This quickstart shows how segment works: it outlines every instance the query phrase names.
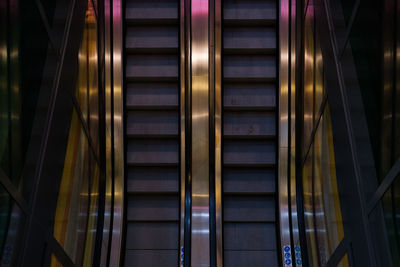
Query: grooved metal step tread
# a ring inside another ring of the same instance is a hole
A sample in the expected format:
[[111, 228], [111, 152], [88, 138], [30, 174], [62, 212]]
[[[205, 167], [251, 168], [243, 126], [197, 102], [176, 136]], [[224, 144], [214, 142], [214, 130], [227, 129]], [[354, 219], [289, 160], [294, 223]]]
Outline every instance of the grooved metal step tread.
[[170, 109], [179, 109], [179, 87], [178, 83], [167, 83], [163, 82], [159, 83], [149, 82], [147, 83], [128, 83], [126, 87], [126, 100], [125, 104], [128, 109], [161, 109], [165, 108]]
[[144, 1], [138, 0], [127, 0], [126, 3], [125, 23], [130, 24], [139, 21], [153, 21], [153, 23], [163, 21], [163, 22], [170, 21], [178, 21], [178, 14], [179, 2], [174, 0], [148, 0]]
[[223, 3], [223, 15], [224, 21], [231, 20], [239, 20], [242, 22], [240, 25], [244, 24], [243, 21], [261, 20], [274, 22], [277, 18], [277, 4], [275, 0], [224, 0]]
[[224, 54], [259, 54], [257, 55], [274, 54], [276, 51], [276, 35], [274, 27], [226, 27], [224, 31], [224, 44]]
[[141, 55], [127, 55], [126, 74], [126, 79], [129, 81], [147, 81], [151, 82], [158, 81], [173, 81], [178, 80], [178, 57], [174, 55], [153, 55], [155, 54], [146, 55], [141, 54]]
[[126, 50], [129, 54], [136, 53], [150, 53], [154, 54], [171, 53], [178, 53], [178, 43], [179, 37], [177, 28], [173, 26], [132, 26], [127, 28], [127, 35], [125, 41]]

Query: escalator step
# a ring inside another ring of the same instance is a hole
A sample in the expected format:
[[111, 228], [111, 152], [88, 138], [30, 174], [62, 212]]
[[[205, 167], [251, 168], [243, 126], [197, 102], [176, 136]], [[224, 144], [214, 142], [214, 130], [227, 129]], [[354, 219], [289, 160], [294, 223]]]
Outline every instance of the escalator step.
[[223, 11], [224, 23], [230, 22], [235, 20], [239, 21], [241, 25], [246, 24], [246, 21], [250, 23], [250, 24], [255, 21], [273, 23], [276, 19], [276, 0], [226, 0], [223, 3]]
[[251, 165], [255, 166], [258, 165], [262, 165], [266, 166], [275, 164], [275, 159], [276, 155], [275, 150], [275, 142], [271, 141], [251, 140], [225, 140], [224, 145], [224, 151], [223, 156], [225, 165], [244, 165], [242, 166]]
[[134, 27], [132, 26], [127, 29], [126, 43], [125, 45], [127, 50], [131, 53], [145, 53], [143, 52], [152, 53], [178, 53], [178, 29], [173, 26], [136, 26]]
[[224, 218], [225, 222], [275, 222], [275, 204], [273, 196], [230, 196], [224, 196]]
[[127, 250], [126, 255], [125, 262], [132, 262], [136, 263], [133, 266], [158, 267], [162, 266], [169, 267], [176, 267], [177, 257], [176, 249], [170, 249], [168, 250]]
[[278, 266], [276, 251], [244, 251], [242, 250], [238, 251], [234, 251], [224, 250], [224, 265], [231, 267], [239, 267], [248, 266], [257, 267], [274, 266]]
[[152, 24], [159, 23], [164, 23], [173, 22], [178, 20], [178, 6], [179, 2], [175, 0], [148, 0], [144, 1], [140, 0], [126, 0], [126, 23], [129, 24], [143, 22]]
[[241, 250], [245, 251], [276, 250], [276, 235], [275, 233], [276, 229], [275, 224], [271, 223], [226, 223], [224, 228], [225, 250], [239, 251]]
[[128, 140], [127, 145], [127, 161], [128, 165], [150, 166], [153, 165], [165, 166], [166, 165], [178, 165], [179, 158], [178, 155], [179, 148], [179, 144], [178, 140], [166, 139], [138, 139], [134, 140]]
[[155, 110], [162, 109], [178, 109], [179, 93], [178, 83], [128, 83], [126, 90], [126, 105], [127, 109], [151, 109]]
[[179, 195], [164, 195], [150, 194], [145, 195], [139, 194], [141, 195], [129, 195], [127, 202], [127, 221], [177, 221], [179, 218]]
[[141, 193], [179, 193], [179, 169], [176, 167], [156, 167], [136, 167], [128, 169], [127, 178], [127, 191], [129, 194], [136, 193], [136, 194]]
[[276, 59], [274, 56], [264, 55], [226, 55], [223, 64], [224, 81], [237, 81], [256, 82], [262, 81], [264, 82], [275, 81], [276, 77]]
[[224, 168], [224, 176], [223, 191], [225, 194], [256, 193], [271, 194], [275, 193], [276, 187], [276, 175], [275, 170], [266, 168]]
[[269, 53], [270, 54], [275, 52], [276, 48], [276, 34], [274, 28], [258, 27], [226, 27], [224, 33], [224, 54], [258, 54], [262, 53], [265, 54]]
[[[179, 234], [179, 226], [178, 222], [129, 222], [127, 225], [127, 230], [126, 249], [131, 250], [163, 250], [176, 249], [176, 243], [178, 242]], [[138, 264], [133, 266], [139, 266]]]
[[127, 81], [148, 81], [152, 82], [157, 81], [178, 81], [178, 56], [165, 54], [159, 55], [149, 54], [151, 55], [145, 55], [127, 55], [126, 76]]
[[178, 136], [179, 124], [179, 111], [156, 111], [150, 110], [148, 111], [128, 111], [126, 115], [127, 117], [127, 136], [145, 136]]
[[265, 137], [271, 137], [275, 136], [276, 132], [275, 127], [275, 113], [267, 112], [249, 112], [244, 111], [240, 112], [224, 112], [224, 137], [241, 136], [244, 138], [247, 136], [248, 137], [254, 138], [258, 136]]

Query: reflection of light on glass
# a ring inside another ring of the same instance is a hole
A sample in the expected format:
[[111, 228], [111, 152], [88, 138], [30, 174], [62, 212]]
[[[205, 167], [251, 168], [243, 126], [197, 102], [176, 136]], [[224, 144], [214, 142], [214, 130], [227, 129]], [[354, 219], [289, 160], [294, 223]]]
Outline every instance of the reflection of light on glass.
[[304, 55], [305, 63], [308, 64], [313, 64], [314, 60], [314, 55], [312, 54], [307, 50], [306, 50]]
[[7, 58], [7, 47], [5, 46], [1, 46], [0, 49], [0, 56], [3, 58]]
[[312, 114], [308, 113], [306, 114], [305, 112], [304, 117], [304, 119], [309, 120], [313, 119], [312, 118]]
[[19, 120], [20, 118], [19, 114], [17, 113], [12, 113], [11, 116], [11, 120]]

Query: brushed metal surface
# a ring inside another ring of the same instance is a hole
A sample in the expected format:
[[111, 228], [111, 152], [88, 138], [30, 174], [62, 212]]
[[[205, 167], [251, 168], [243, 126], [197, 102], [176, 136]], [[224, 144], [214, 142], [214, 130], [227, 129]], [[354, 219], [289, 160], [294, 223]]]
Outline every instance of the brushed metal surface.
[[210, 217], [209, 210], [209, 45], [208, 31], [209, 25], [209, 4], [208, 0], [192, 0], [191, 5], [191, 68], [192, 122], [192, 194], [191, 237], [191, 267], [201, 267], [210, 266], [210, 236], [209, 221]]
[[113, 7], [112, 22], [113, 34], [112, 39], [113, 37], [113, 78], [114, 112], [114, 151], [115, 155], [114, 164], [114, 210], [113, 227], [111, 248], [110, 257], [110, 266], [120, 266], [120, 255], [122, 247], [123, 216], [124, 206], [124, 158], [123, 127], [123, 71], [122, 48], [123, 44], [122, 39], [122, 5], [121, 0], [114, 0], [112, 3]]
[[[296, 28], [296, 0], [291, 0], [291, 18], [290, 16], [291, 29], [290, 36], [291, 34], [290, 53], [291, 53], [290, 62], [291, 73], [290, 80], [290, 94], [291, 98], [290, 105], [290, 129], [291, 133], [290, 140], [290, 158], [289, 156], [290, 164], [290, 194], [291, 204], [290, 211], [292, 222], [292, 237], [296, 262], [295, 263], [297, 267], [302, 266], [298, 264], [297, 259], [301, 259], [301, 254], [297, 253], [296, 246], [300, 247], [299, 231], [298, 224], [297, 206], [296, 185], [296, 171], [295, 166], [296, 162], [295, 151], [296, 153], [295, 147], [296, 143], [295, 141], [296, 129], [295, 125], [296, 119], [295, 108], [296, 110], [296, 58], [297, 54], [296, 47]], [[300, 254], [300, 257], [296, 256]]]
[[180, 133], [180, 191], [180, 198], [180, 237], [179, 244], [180, 251], [179, 262], [179, 266], [184, 267], [184, 254], [185, 232], [185, 212], [186, 190], [185, 188], [186, 184], [186, 135], [185, 131], [186, 121], [186, 71], [185, 59], [186, 57], [185, 32], [185, 0], [180, 0], [180, 34], [179, 38], [180, 48]]
[[221, 148], [222, 140], [222, 94], [221, 90], [222, 78], [221, 53], [222, 48], [221, 43], [222, 36], [221, 29], [221, 23], [222, 19], [221, 14], [221, 0], [214, 0], [214, 48], [214, 92], [215, 102], [214, 106], [215, 134], [215, 203], [216, 235], [216, 267], [223, 267], [223, 240], [222, 217], [222, 146]]
[[[288, 185], [289, 179], [288, 175], [289, 149], [288, 144], [289, 138], [288, 134], [289, 130], [289, 69], [289, 61], [290, 46], [289, 39], [289, 25], [290, 21], [289, 12], [290, 5], [288, 0], [280, 0], [279, 33], [280, 38], [279, 41], [280, 52], [279, 57], [279, 66], [280, 70], [279, 75], [279, 123], [278, 166], [278, 177], [279, 181], [278, 185], [279, 191], [279, 204], [280, 226], [281, 247], [283, 252], [283, 246], [290, 246], [290, 233], [291, 231], [289, 222], [288, 189]], [[283, 264], [285, 262], [284, 252], [281, 256]]]

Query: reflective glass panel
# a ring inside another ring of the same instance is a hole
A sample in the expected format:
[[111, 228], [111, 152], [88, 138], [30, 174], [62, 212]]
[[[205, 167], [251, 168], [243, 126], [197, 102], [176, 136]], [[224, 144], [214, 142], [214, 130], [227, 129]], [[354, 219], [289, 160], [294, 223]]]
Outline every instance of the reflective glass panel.
[[83, 33], [81, 46], [80, 47], [78, 57], [78, 75], [76, 95], [75, 96], [78, 103], [80, 111], [85, 122], [87, 123], [88, 119], [88, 96], [89, 92], [88, 85], [88, 39], [88, 31], [85, 29]]
[[[106, 174], [105, 179], [106, 177], [105, 201], [104, 224], [102, 243], [101, 258], [101, 265], [105, 264], [107, 260], [108, 248], [109, 240], [111, 231], [110, 227], [111, 223], [112, 193], [113, 172], [112, 165], [112, 150], [111, 135], [107, 130], [106, 137]], [[109, 121], [107, 120], [106, 124], [108, 125]], [[107, 114], [109, 111], [107, 107]]]
[[305, 152], [307, 152], [308, 147], [310, 143], [311, 134], [313, 127], [314, 113], [313, 115], [314, 107], [314, 65], [315, 59], [314, 36], [314, 10], [312, 5], [310, 5], [307, 10], [305, 19], [304, 38], [304, 99], [304, 138]]
[[329, 107], [327, 104], [318, 127], [314, 141], [314, 194], [315, 216], [321, 265], [325, 265], [334, 251], [337, 247], [344, 236], [344, 232], [336, 175], [335, 157], [333, 139], [332, 128]]
[[97, 41], [97, 22], [94, 8], [91, 0], [88, 3], [88, 9], [86, 13], [86, 35], [87, 41], [88, 78], [88, 83], [89, 117], [89, 129], [91, 138], [97, 155], [99, 155], [99, 135], [98, 121], [99, 109], [99, 96], [98, 92], [99, 88], [98, 83], [98, 59], [97, 48], [98, 50]]
[[391, 209], [396, 205], [392, 201], [393, 193], [393, 189], [389, 189], [385, 194], [383, 198], [373, 210], [369, 215], [369, 222], [371, 230], [372, 241], [374, 246], [375, 258], [377, 262], [377, 266], [399, 266], [399, 254], [398, 235], [396, 217], [396, 211]]
[[49, 266], [54, 267], [61, 267], [63, 266], [57, 257], [53, 254], [51, 256], [51, 265]]
[[389, 244], [391, 256], [392, 256], [393, 266], [400, 266], [400, 179], [397, 177], [393, 184], [385, 194], [382, 200], [382, 204], [385, 222], [387, 236]]
[[[30, 166], [34, 166], [37, 158], [37, 150], [35, 150], [35, 157], [29, 157], [28, 149], [31, 141], [40, 141], [31, 139], [31, 133], [34, 126], [36, 110], [41, 95], [47, 93], [43, 88], [52, 84], [57, 63], [52, 56], [48, 35], [43, 24], [42, 19], [34, 1], [23, 0], [19, 1], [1, 1], [0, 6], [0, 120], [0, 166], [14, 184], [19, 188], [20, 179], [25, 161], [29, 161]], [[46, 108], [42, 108], [42, 115], [46, 116]]]
[[314, 207], [313, 198], [313, 162], [312, 149], [306, 159], [303, 169], [303, 204], [304, 208], [305, 228], [306, 235], [307, 241], [307, 249], [309, 261], [310, 266], [318, 266], [318, 247], [316, 241], [316, 231], [314, 223]]
[[67, 29], [67, 25], [68, 13], [71, 7], [71, 0], [40, 0], [46, 13], [46, 17], [48, 21], [52, 35], [55, 49], [59, 52], [61, 52], [61, 47], [63, 39]]
[[84, 266], [90, 266], [93, 260], [93, 255], [95, 246], [95, 242], [97, 227], [98, 208], [98, 204], [99, 190], [98, 192], [99, 184], [99, 180], [100, 170], [98, 165], [92, 156], [91, 161], [91, 178], [90, 197], [89, 216], [85, 247]]
[[[396, 7], [398, 5], [395, 0], [386, 0], [382, 1], [361, 1], [349, 38], [349, 49], [351, 49], [361, 94], [364, 112], [366, 117], [370, 140], [375, 161], [375, 167], [378, 180], [381, 181], [391, 168], [394, 162], [400, 155], [400, 142], [398, 141], [400, 136], [399, 115], [397, 111], [399, 108], [400, 90], [398, 85], [396, 72], [399, 64], [397, 63], [399, 50], [398, 49], [399, 38], [395, 38], [398, 36], [398, 23]], [[353, 85], [350, 80], [346, 85], [348, 91], [352, 89]], [[357, 103], [351, 108], [357, 108]], [[361, 137], [357, 141], [362, 143]]]
[[[92, 2], [89, 0], [85, 20], [85, 25], [78, 57], [78, 74], [77, 87], [75, 96], [78, 103], [78, 107], [83, 121], [79, 119], [78, 113], [74, 111], [72, 119], [63, 176], [61, 184], [56, 216], [55, 235], [57, 239], [77, 265], [88, 266], [92, 265], [97, 227], [99, 185], [100, 169], [98, 163], [99, 152], [98, 127], [98, 89], [98, 75], [97, 24]], [[66, 214], [69, 205], [82, 205]], [[79, 224], [79, 237], [73, 238], [78, 226]], [[81, 203], [77, 200], [79, 191], [82, 199]], [[87, 126], [88, 132], [84, 131], [82, 123]], [[76, 182], [81, 184], [73, 186]], [[91, 142], [87, 142], [90, 136]], [[71, 223], [74, 227], [68, 227]], [[81, 223], [77, 224], [78, 218]]]
[[84, 253], [84, 246], [87, 220], [88, 216], [87, 212], [89, 203], [89, 169], [90, 165], [89, 158], [89, 150], [87, 138], [82, 128], [81, 123], [77, 115], [76, 111], [73, 111], [70, 129], [68, 138], [68, 142], [60, 188], [58, 196], [54, 228], [54, 236], [56, 239], [75, 263], [79, 264], [82, 260]]
[[348, 24], [349, 21], [351, 17], [356, 0], [340, 0], [340, 1], [342, 5], [343, 13], [346, 24]]
[[22, 211], [5, 189], [0, 184], [0, 254], [1, 266], [16, 266], [19, 255], [21, 243], [23, 228], [25, 221], [25, 217]]
[[341, 260], [336, 266], [339, 267], [348, 267], [349, 265], [348, 254], [346, 253]]
[[314, 92], [315, 96], [314, 111], [314, 123], [315, 125], [318, 119], [319, 119], [319, 115], [320, 109], [325, 91], [324, 86], [324, 70], [322, 54], [319, 37], [316, 33], [315, 52], [315, 73]]

